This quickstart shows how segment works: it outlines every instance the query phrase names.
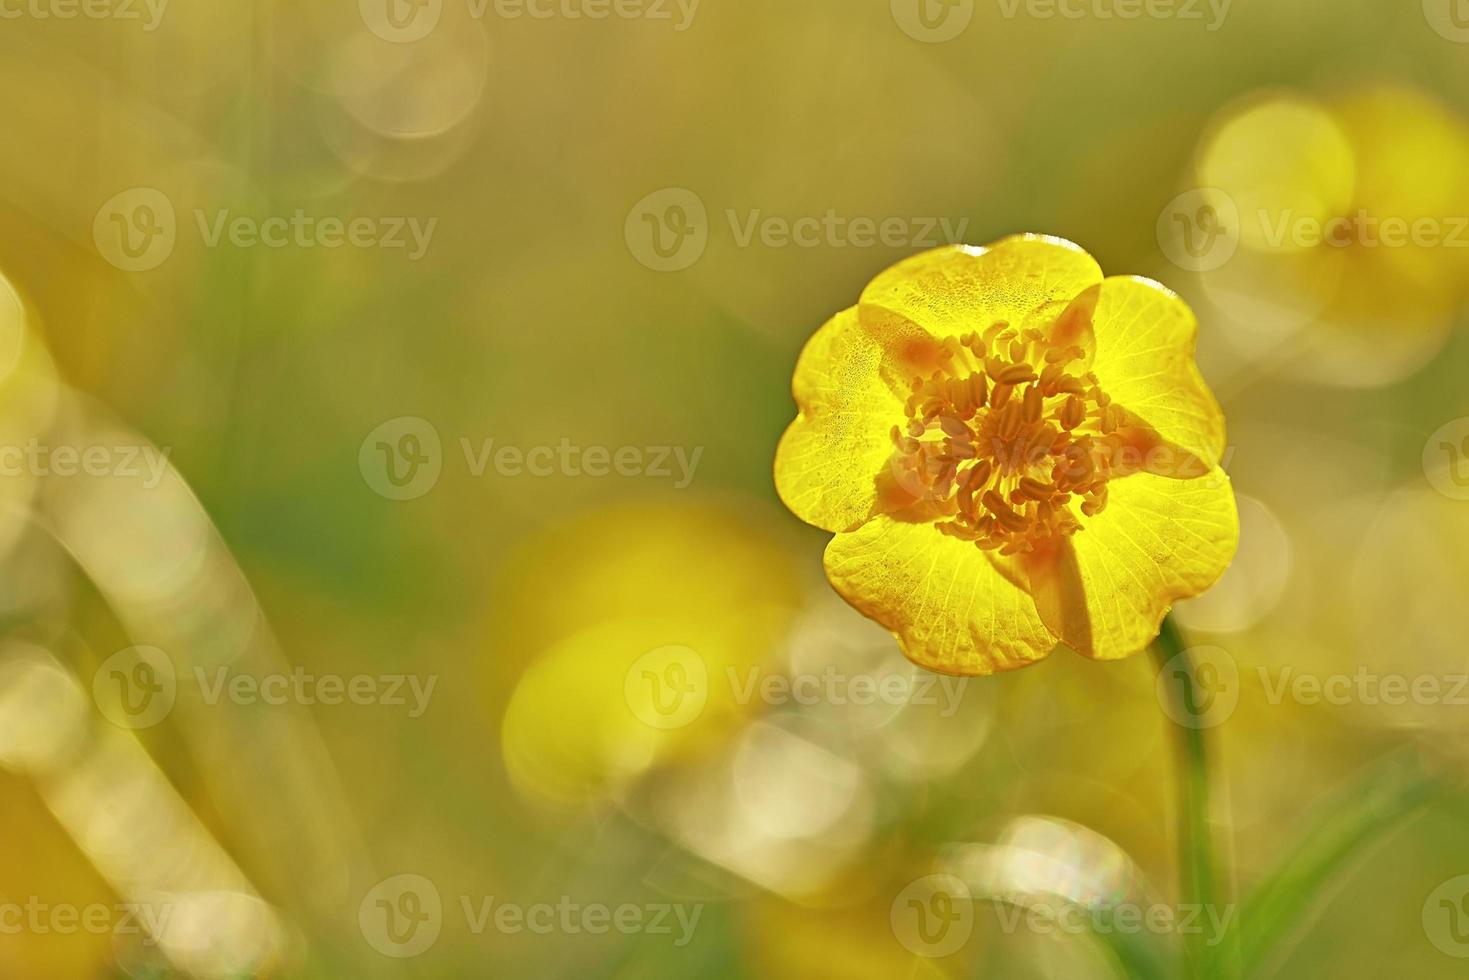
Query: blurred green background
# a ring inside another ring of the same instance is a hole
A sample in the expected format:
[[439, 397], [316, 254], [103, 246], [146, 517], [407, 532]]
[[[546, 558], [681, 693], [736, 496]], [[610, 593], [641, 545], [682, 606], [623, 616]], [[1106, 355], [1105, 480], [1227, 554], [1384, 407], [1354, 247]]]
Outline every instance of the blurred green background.
[[[0, 977], [1115, 977], [1177, 955], [1176, 929], [1118, 935], [1017, 925], [1001, 911], [1107, 898], [1146, 907], [1174, 904], [1170, 733], [1147, 657], [1095, 665], [1064, 651], [1018, 673], [945, 687], [908, 669], [893, 640], [836, 600], [820, 576], [825, 537], [782, 511], [769, 476], [800, 345], [883, 267], [924, 247], [1035, 230], [1077, 241], [1110, 272], [1149, 275], [1181, 293], [1200, 315], [1200, 366], [1225, 409], [1244, 533], [1235, 569], [1177, 617], [1225, 670], [1214, 730], [1229, 783], [1222, 817], [1242, 894], [1298, 846], [1362, 768], [1410, 756], [1452, 775], [1461, 767], [1469, 706], [1462, 626], [1469, 584], [1469, 352], [1462, 302], [1469, 280], [1469, 12], [1459, 0], [1179, 3], [850, 0], [477, 4], [471, 0], [167, 3], [0, 0], [0, 789]], [[1261, 975], [1461, 977], [1469, 951], [1469, 812], [1452, 793], [1415, 812], [1354, 863]], [[1439, 243], [1322, 245], [1261, 235], [1257, 212], [1325, 220], [1363, 210], [1439, 228]], [[952, 950], [903, 917], [914, 881], [956, 874], [976, 897]], [[1314, 699], [1297, 678], [1435, 678], [1439, 692], [1388, 703], [1358, 682]], [[905, 697], [853, 705], [852, 678], [893, 679]], [[697, 694], [687, 717], [664, 713], [658, 682]], [[96, 472], [69, 472], [59, 448], [98, 449]], [[781, 679], [808, 678], [817, 697], [782, 694]]]

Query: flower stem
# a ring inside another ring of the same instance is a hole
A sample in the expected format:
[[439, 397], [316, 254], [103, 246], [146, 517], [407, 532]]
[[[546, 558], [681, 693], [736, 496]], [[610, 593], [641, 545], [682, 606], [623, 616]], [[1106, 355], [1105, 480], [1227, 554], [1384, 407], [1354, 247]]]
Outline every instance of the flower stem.
[[[1210, 921], [1211, 912], [1220, 921], [1235, 922], [1235, 917], [1221, 918], [1232, 911], [1222, 904], [1225, 883], [1221, 880], [1211, 809], [1211, 795], [1213, 750], [1206, 737], [1210, 723], [1201, 714], [1195, 659], [1171, 614], [1165, 618], [1152, 651], [1160, 670], [1167, 669], [1172, 675], [1159, 688], [1175, 701], [1170, 716], [1177, 722], [1175, 753], [1179, 799], [1176, 810], [1180, 887], [1179, 901], [1197, 912], [1201, 921]], [[1227, 936], [1212, 936], [1204, 929], [1186, 934], [1188, 974], [1198, 979], [1236, 976], [1235, 935], [1232, 925]]]

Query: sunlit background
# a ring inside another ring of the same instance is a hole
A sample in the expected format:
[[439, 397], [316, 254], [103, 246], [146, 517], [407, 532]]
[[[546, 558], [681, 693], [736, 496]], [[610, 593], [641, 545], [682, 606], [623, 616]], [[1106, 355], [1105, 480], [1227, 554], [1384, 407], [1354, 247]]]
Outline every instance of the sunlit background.
[[[822, 533], [800, 525], [776, 501], [769, 470], [800, 345], [885, 265], [928, 246], [1036, 230], [1076, 240], [1110, 272], [1149, 275], [1183, 294], [1201, 319], [1200, 367], [1225, 408], [1243, 535], [1234, 569], [1176, 615], [1215, 673], [1204, 715], [1229, 779], [1222, 817], [1240, 895], [1312, 841], [1364, 769], [1420, 766], [1455, 775], [1469, 749], [1469, 323], [1469, 7], [1460, 0], [802, 0], [232, 0], [0, 0], [0, 977], [1074, 978], [1172, 975], [1179, 929], [1098, 924], [1100, 904], [1177, 913], [1171, 728], [1147, 657], [1096, 665], [1066, 651], [1010, 676], [960, 681], [911, 668], [890, 636], [845, 606], [821, 578]], [[1446, 793], [1401, 820], [1360, 857], [1258, 976], [1449, 978], [1469, 970], [1469, 806]]]

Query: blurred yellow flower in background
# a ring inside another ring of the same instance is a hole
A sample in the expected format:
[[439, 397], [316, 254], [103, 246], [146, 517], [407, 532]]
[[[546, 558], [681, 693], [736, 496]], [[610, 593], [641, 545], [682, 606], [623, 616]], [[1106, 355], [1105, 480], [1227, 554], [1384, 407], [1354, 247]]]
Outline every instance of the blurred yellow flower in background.
[[573, 805], [614, 796], [630, 781], [658, 764], [697, 757], [726, 743], [751, 707], [739, 701], [725, 674], [760, 665], [770, 658], [799, 608], [802, 592], [779, 536], [764, 530], [759, 516], [722, 503], [661, 501], [617, 504], [592, 510], [538, 537], [511, 565], [515, 570], [514, 620], [507, 631], [513, 645], [523, 644], [530, 660], [514, 687], [502, 719], [502, 746], [507, 773], [520, 791], [544, 802]]
[[986, 674], [1039, 661], [1060, 641], [1087, 656], [1113, 660], [1140, 651], [1155, 637], [1171, 602], [1206, 590], [1227, 567], [1238, 541], [1237, 517], [1229, 481], [1218, 465], [1224, 449], [1223, 416], [1192, 361], [1197, 324], [1183, 301], [1154, 282], [1134, 277], [1106, 277], [1086, 251], [1058, 239], [1026, 234], [984, 248], [951, 246], [913, 256], [877, 276], [854, 307], [833, 318], [807, 344], [796, 367], [793, 390], [800, 412], [780, 443], [775, 462], [776, 487], [788, 507], [806, 522], [837, 533], [824, 555], [828, 578], [849, 603], [896, 634], [910, 659], [945, 673]]
[[1390, 383], [1418, 369], [1441, 348], [1469, 286], [1469, 195], [1460, 176], [1469, 168], [1469, 125], [1422, 91], [1395, 85], [1371, 85], [1322, 99], [1288, 91], [1258, 95], [1226, 110], [1200, 144], [1194, 179], [1237, 221], [1240, 256], [1215, 275], [1216, 294], [1231, 292], [1256, 307], [1262, 304], [1291, 314], [1243, 315], [1269, 324], [1260, 341], [1276, 347], [1293, 344], [1275, 357], [1309, 380], [1357, 386]]

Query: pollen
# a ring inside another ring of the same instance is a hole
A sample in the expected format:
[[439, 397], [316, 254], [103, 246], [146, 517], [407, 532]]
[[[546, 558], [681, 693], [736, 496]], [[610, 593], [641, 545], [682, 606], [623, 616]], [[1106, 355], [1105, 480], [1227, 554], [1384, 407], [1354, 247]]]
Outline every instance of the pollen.
[[[939, 530], [1006, 555], [1030, 552], [1082, 529], [1082, 517], [1093, 517], [1106, 508], [1112, 457], [1127, 416], [1100, 388], [1096, 377], [1084, 369], [1085, 351], [1077, 345], [1052, 343], [1039, 329], [1018, 330], [1001, 320], [983, 331], [937, 340], [912, 377], [905, 418], [892, 428], [894, 474], [914, 499], [937, 508]], [[1053, 336], [1072, 336], [1070, 331], [1054, 330]]]

